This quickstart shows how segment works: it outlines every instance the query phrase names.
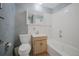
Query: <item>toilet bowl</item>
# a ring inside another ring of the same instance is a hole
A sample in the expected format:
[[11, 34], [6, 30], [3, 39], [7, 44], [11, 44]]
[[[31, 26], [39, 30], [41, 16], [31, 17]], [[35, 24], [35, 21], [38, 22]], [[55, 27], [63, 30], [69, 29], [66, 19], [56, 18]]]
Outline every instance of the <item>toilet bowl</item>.
[[31, 46], [29, 42], [30, 42], [30, 37], [32, 37], [28, 34], [20, 34], [19, 37], [20, 37], [21, 45], [19, 47], [18, 52], [20, 56], [29, 56], [30, 50], [31, 50]]
[[22, 44], [19, 48], [19, 50], [18, 51], [20, 56], [29, 56], [29, 51], [30, 53], [31, 48], [30, 44]]

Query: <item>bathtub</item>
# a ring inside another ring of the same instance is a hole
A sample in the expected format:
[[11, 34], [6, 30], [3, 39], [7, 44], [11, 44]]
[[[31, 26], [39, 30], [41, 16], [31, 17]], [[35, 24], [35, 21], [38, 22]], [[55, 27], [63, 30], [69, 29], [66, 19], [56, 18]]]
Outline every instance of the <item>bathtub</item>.
[[54, 41], [48, 41], [48, 54], [51, 56], [79, 56], [79, 50], [73, 46], [65, 43]]
[[48, 52], [49, 56], [61, 56], [61, 54], [55, 50], [51, 43], [48, 42]]

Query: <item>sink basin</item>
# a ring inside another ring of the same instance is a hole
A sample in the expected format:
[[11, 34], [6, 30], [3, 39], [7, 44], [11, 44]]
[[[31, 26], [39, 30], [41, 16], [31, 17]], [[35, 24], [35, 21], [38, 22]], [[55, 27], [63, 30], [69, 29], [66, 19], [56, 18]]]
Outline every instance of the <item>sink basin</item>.
[[32, 34], [33, 37], [37, 37], [46, 36], [46, 34]]

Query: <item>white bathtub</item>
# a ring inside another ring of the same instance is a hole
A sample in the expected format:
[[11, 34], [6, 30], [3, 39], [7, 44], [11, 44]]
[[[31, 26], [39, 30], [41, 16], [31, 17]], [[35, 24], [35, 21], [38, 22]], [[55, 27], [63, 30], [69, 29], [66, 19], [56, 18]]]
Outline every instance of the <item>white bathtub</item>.
[[60, 56], [62, 55], [58, 53], [53, 47], [51, 43], [48, 43], [48, 52], [49, 56]]
[[61, 56], [59, 55], [64, 56], [79, 56], [79, 50], [76, 48], [72, 46], [65, 43], [63, 43], [55, 41], [48, 41], [48, 51], [49, 55], [54, 56]]

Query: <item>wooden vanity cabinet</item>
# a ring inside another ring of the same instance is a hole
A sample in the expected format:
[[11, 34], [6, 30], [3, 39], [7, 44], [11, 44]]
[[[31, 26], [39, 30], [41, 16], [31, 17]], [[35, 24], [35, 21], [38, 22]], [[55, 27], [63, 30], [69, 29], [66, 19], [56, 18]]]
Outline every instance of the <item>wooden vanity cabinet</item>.
[[32, 37], [32, 41], [31, 39], [32, 43], [32, 55], [33, 55], [37, 56], [35, 55], [40, 56], [48, 55], [47, 48], [47, 37], [46, 36], [42, 36], [40, 37]]

